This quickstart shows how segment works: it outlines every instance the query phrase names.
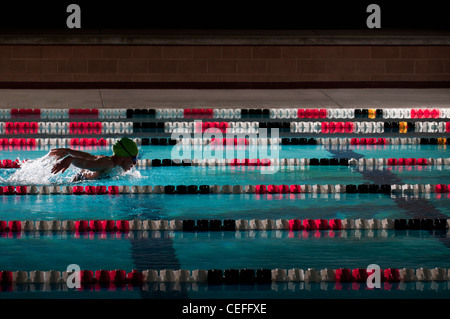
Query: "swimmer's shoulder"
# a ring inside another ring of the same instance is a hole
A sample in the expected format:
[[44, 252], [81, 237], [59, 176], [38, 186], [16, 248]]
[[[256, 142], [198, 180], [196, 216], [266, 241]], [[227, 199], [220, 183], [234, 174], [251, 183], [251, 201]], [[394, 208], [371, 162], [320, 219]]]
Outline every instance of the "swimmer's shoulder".
[[106, 166], [103, 170], [99, 171], [99, 174], [102, 176], [106, 175], [111, 173], [115, 166], [110, 156], [102, 155], [97, 155], [96, 160], [101, 160], [104, 165]]
[[109, 163], [107, 164], [111, 163], [114, 167], [113, 161], [111, 157], [112, 156], [101, 155], [97, 155], [96, 158], [96, 160], [99, 160], [103, 162], [101, 163]]
[[96, 160], [106, 158], [111, 159], [111, 156], [103, 155], [95, 155], [95, 158]]

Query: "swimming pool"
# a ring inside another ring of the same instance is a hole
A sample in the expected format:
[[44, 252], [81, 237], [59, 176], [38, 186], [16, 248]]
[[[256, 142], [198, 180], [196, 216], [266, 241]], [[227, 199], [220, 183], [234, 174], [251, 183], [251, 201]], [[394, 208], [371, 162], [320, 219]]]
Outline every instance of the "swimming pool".
[[[175, 146], [141, 138], [140, 145], [140, 164], [129, 172], [119, 172], [111, 179], [72, 183], [71, 179], [78, 170], [70, 169], [60, 177], [49, 174], [50, 161], [45, 156], [55, 145], [1, 146], [0, 159], [19, 160], [20, 168], [0, 168], [0, 187], [36, 186], [37, 193], [25, 195], [0, 195], [1, 204], [0, 221], [21, 221], [21, 231], [0, 231], [0, 244], [2, 255], [0, 271], [26, 271], [30, 282], [3, 289], [0, 298], [213, 298], [282, 298], [449, 298], [448, 271], [450, 267], [450, 243], [448, 239], [448, 226], [417, 229], [401, 229], [399, 220], [450, 220], [450, 197], [448, 191], [437, 191], [437, 185], [450, 185], [447, 145], [443, 143], [392, 143], [369, 145], [356, 145], [350, 141], [335, 143], [291, 143], [286, 140], [275, 148], [271, 146], [236, 145], [231, 147], [195, 145], [181, 157], [193, 160], [189, 165], [173, 165], [172, 157]], [[60, 283], [40, 282], [33, 272], [54, 270], [63, 273], [69, 264], [77, 264], [84, 270], [124, 270], [128, 275], [132, 271], [157, 270], [156, 277], [147, 276], [142, 284], [125, 288], [119, 285], [107, 288], [95, 284], [75, 291]], [[444, 277], [423, 277], [413, 280], [385, 281], [381, 289], [367, 289], [364, 282], [339, 280], [313, 276], [314, 270], [364, 269], [371, 264], [377, 264], [383, 269], [412, 269], [419, 273], [424, 269], [446, 272]], [[43, 221], [97, 221], [136, 221], [148, 223], [177, 222], [184, 227], [117, 231], [69, 229], [38, 229]], [[380, 221], [378, 226], [352, 226], [333, 229], [300, 229], [250, 226], [245, 229], [238, 225], [255, 225], [262, 221], [280, 225], [289, 221], [326, 220], [355, 221], [357, 225], [376, 220]], [[211, 162], [194, 162], [198, 155], [205, 160], [216, 158], [216, 151], [229, 150], [232, 159], [263, 159], [278, 156], [282, 163], [272, 175], [264, 173], [265, 166]], [[118, 193], [101, 195], [74, 194], [67, 186], [87, 188], [91, 186], [122, 187]], [[301, 185], [302, 191], [257, 192], [244, 186]], [[203, 220], [236, 225], [233, 229], [214, 229], [188, 228], [190, 221], [199, 225]], [[393, 165], [386, 161], [392, 158], [428, 158], [428, 165]], [[351, 191], [351, 185], [391, 185], [389, 192]], [[78, 146], [74, 148], [96, 154], [111, 154], [110, 145]], [[177, 191], [189, 186], [208, 185], [207, 193]], [[244, 278], [244, 269], [251, 270], [250, 282], [238, 283], [231, 278]], [[188, 271], [187, 279], [183, 281], [172, 272], [181, 269]], [[301, 279], [293, 275], [292, 269], [304, 270], [306, 278]], [[218, 112], [208, 116], [237, 116], [237, 113]], [[413, 185], [433, 185], [430, 189], [417, 191]], [[179, 118], [187, 113], [168, 112], [165, 116]], [[308, 159], [291, 165], [281, 159]], [[278, 121], [292, 121], [291, 113], [287, 112]], [[394, 227], [382, 226], [389, 221], [397, 220]], [[348, 160], [330, 165], [329, 159]], [[360, 161], [365, 159], [386, 159], [380, 162]], [[399, 115], [386, 112], [388, 120]], [[207, 277], [201, 277], [196, 270], [204, 270]], [[446, 138], [444, 133], [433, 135], [437, 138]], [[316, 135], [304, 136], [308, 139], [318, 139]], [[332, 185], [325, 190], [317, 185]], [[145, 186], [152, 186], [151, 191], [143, 191]], [[45, 192], [43, 187], [51, 187], [51, 192]], [[222, 278], [215, 285], [212, 278]], [[141, 132], [132, 135], [139, 140]], [[166, 191], [172, 186], [175, 194]], [[235, 191], [236, 184], [244, 187]], [[130, 111], [119, 116], [130, 116]], [[273, 114], [262, 114], [270, 119]], [[22, 172], [34, 173], [32, 177]], [[399, 192], [393, 185], [400, 185]], [[339, 116], [331, 112], [326, 115]], [[156, 190], [161, 185], [162, 192]]]

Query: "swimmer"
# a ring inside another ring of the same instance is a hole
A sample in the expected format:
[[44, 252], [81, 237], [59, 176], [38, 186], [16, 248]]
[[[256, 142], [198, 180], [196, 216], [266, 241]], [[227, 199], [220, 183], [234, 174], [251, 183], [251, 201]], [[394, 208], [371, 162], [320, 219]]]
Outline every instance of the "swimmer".
[[109, 176], [115, 167], [120, 167], [125, 171], [130, 170], [133, 166], [137, 164], [137, 156], [139, 151], [135, 142], [128, 138], [124, 137], [112, 146], [113, 152], [113, 156], [99, 155], [93, 155], [86, 152], [79, 151], [68, 148], [60, 148], [52, 149], [49, 154], [51, 156], [55, 156], [57, 160], [62, 159], [52, 167], [52, 173], [56, 174], [60, 172], [63, 173], [72, 165], [83, 170], [75, 176], [72, 182], [104, 178]]

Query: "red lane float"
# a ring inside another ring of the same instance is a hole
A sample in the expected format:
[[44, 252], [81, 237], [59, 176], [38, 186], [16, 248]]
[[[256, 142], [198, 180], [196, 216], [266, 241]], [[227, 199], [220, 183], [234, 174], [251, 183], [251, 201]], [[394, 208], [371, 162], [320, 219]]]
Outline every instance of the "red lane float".
[[344, 268], [340, 268], [335, 270], [335, 278], [336, 282], [352, 282], [353, 280], [352, 273], [350, 269]]
[[34, 134], [38, 133], [38, 123], [36, 122], [5, 122], [5, 134]]
[[404, 165], [408, 166], [423, 165], [427, 165], [427, 160], [424, 158], [417, 158], [419, 159], [413, 158], [398, 158], [400, 159], [393, 158], [389, 158], [387, 161], [387, 165], [389, 166]]
[[1, 194], [6, 195], [15, 195], [16, 193], [16, 188], [13, 186], [2, 186], [4, 187], [0, 187], [1, 191], [2, 189], [2, 193], [0, 193], [1, 196]]
[[354, 129], [354, 125], [353, 122], [345, 122], [344, 125], [344, 132], [347, 133], [352, 133]]
[[303, 230], [303, 226], [302, 225], [301, 220], [295, 219], [291, 219], [293, 220], [289, 220], [289, 230], [297, 231], [298, 230]]
[[16, 186], [16, 194], [19, 195], [26, 195], [27, 193], [27, 186]]
[[353, 131], [354, 124], [351, 122], [322, 122], [321, 125], [321, 132], [324, 133], [328, 133], [332, 134], [337, 133], [352, 133]]
[[393, 158], [389, 158], [387, 162], [387, 165], [393, 166], [397, 165], [397, 159]]
[[1, 271], [0, 274], [0, 283], [4, 286], [11, 286], [13, 282], [13, 275], [12, 271]]
[[[81, 285], [80, 290], [89, 290], [93, 291], [94, 288], [102, 288], [113, 289], [117, 287], [134, 286], [141, 286], [145, 284], [144, 277], [145, 271], [141, 271], [134, 269], [130, 272], [121, 269], [107, 270], [82, 270], [77, 274]], [[322, 274], [320, 280], [335, 282], [336, 285], [334, 289], [339, 290], [343, 289], [342, 283], [351, 283], [345, 290], [351, 289], [358, 290], [366, 286], [362, 285], [366, 283], [368, 278], [373, 274], [373, 270], [368, 270], [361, 268], [350, 269], [348, 268], [340, 268], [338, 269], [324, 269], [328, 274], [330, 270], [334, 274], [333, 278], [325, 278]], [[383, 270], [380, 269], [380, 281], [383, 282], [383, 290], [400, 289], [393, 284], [402, 281], [399, 269], [395, 268], [388, 268]], [[0, 272], [0, 285], [2, 291], [13, 291], [13, 285], [16, 281], [14, 274], [18, 272], [4, 270]], [[160, 277], [163, 273], [174, 270], [165, 269], [159, 271]], [[201, 280], [199, 275], [195, 277], [192, 273], [194, 281]], [[181, 281], [181, 276], [177, 276], [174, 281], [176, 282]], [[149, 277], [150, 283], [159, 281]], [[255, 282], [267, 284], [266, 280], [261, 281], [258, 280]], [[190, 271], [184, 270], [182, 272], [187, 272], [190, 277]], [[46, 278], [45, 284], [49, 282], [49, 278]], [[290, 278], [285, 278], [289, 281], [296, 279]], [[418, 281], [428, 281], [426, 278]], [[154, 270], [152, 272], [156, 271], [156, 277], [159, 270]], [[271, 270], [265, 270], [270, 274]], [[210, 274], [209, 270], [204, 273]], [[237, 271], [242, 273], [242, 269]], [[440, 279], [432, 279], [438, 281]], [[218, 284], [214, 281], [213, 284]]]
[[213, 114], [213, 109], [184, 109], [184, 118], [212, 118]]
[[99, 270], [95, 271], [85, 270], [80, 271], [79, 275], [80, 277], [80, 281], [82, 285], [96, 285], [107, 288], [113, 285], [118, 286], [122, 286], [127, 284], [138, 285], [143, 285], [143, 273], [136, 270], [132, 270], [132, 272], [128, 273], [124, 270], [116, 270]]
[[130, 229], [128, 220], [116, 220], [118, 221], [110, 220], [95, 220], [87, 221], [85, 220], [75, 221], [75, 231], [80, 233], [87, 232], [129, 232]]
[[21, 232], [22, 228], [22, 226], [21, 221], [18, 221], [14, 220], [12, 221], [7, 222], [5, 221], [0, 221], [0, 232], [10, 232], [8, 231], [15, 232]]
[[[218, 129], [216, 130], [214, 130], [214, 132], [218, 130], [222, 133], [225, 133], [227, 128], [228, 128], [228, 123], [226, 122], [203, 122], [199, 123], [196, 123], [196, 132], [207, 132], [205, 131], [212, 128], [214, 129]], [[213, 130], [210, 130], [210, 132], [213, 132]]]
[[373, 138], [351, 138], [350, 143], [352, 145], [385, 145], [386, 143], [386, 139], [384, 138], [377, 138], [379, 139]]
[[321, 118], [326, 118], [327, 113], [326, 109], [298, 109], [297, 114], [298, 118], [310, 118], [314, 119]]
[[127, 274], [126, 280], [133, 285], [140, 285], [144, 284], [144, 278], [142, 272], [140, 272], [136, 270], [132, 270], [132, 272]]
[[104, 225], [105, 232], [106, 231], [117, 231], [118, 229], [114, 220], [107, 220]]
[[435, 186], [435, 193], [448, 193], [449, 191], [449, 186], [444, 184], [439, 184]]
[[[366, 282], [369, 275], [373, 274], [374, 270], [369, 270], [362, 268], [357, 268], [352, 270], [345, 268], [340, 268], [335, 270], [335, 282], [357, 282], [361, 283]], [[380, 281], [387, 281], [392, 282], [399, 281], [399, 273], [398, 269], [390, 268], [384, 271], [380, 270]]]
[[40, 117], [41, 111], [40, 109], [11, 109], [11, 116], [12, 118], [27, 117], [25, 118], [34, 117]]
[[108, 186], [108, 192], [109, 194], [113, 194], [114, 195], [119, 194], [119, 187], [117, 186]]
[[255, 193], [258, 194], [266, 194], [267, 192], [266, 185], [256, 185], [255, 188]]
[[101, 220], [94, 220], [89, 222], [89, 226], [86, 230], [86, 227], [85, 222], [82, 226], [82, 228], [77, 228], [78, 231], [87, 231], [87, 230], [95, 232], [105, 232], [103, 231], [110, 232], [128, 232], [129, 230], [129, 221], [125, 220], [116, 220], [118, 221], [110, 220], [103, 221]]
[[277, 185], [268, 185], [267, 188], [267, 193], [272, 194], [280, 193], [279, 188]]
[[78, 186], [73, 186], [72, 193], [76, 195], [84, 195], [82, 194], [91, 195], [96, 195], [115, 194], [119, 194], [119, 187], [117, 186], [108, 186], [108, 187], [100, 185], [98, 186], [85, 186], [85, 187], [77, 185]]
[[106, 270], [99, 270], [95, 272], [95, 277], [100, 285], [109, 285], [111, 281], [110, 276], [110, 271]]
[[20, 238], [22, 229], [21, 221], [12, 221], [8, 222], [4, 221], [0, 221], [0, 237], [7, 238], [5, 237], [12, 238]]
[[[291, 192], [290, 189], [290, 185], [268, 185], [267, 188], [266, 193], [273, 194], [286, 194]], [[261, 184], [260, 186], [262, 186]]]
[[4, 168], [13, 168], [13, 161], [8, 159], [4, 159], [1, 163], [1, 167]]
[[0, 139], [0, 145], [3, 146], [36, 146], [36, 139], [32, 138], [19, 138], [21, 139], [14, 138], [8, 139], [2, 138], [4, 139]]
[[83, 186], [73, 186], [72, 193], [75, 195], [80, 195], [85, 194], [85, 191]]
[[227, 146], [240, 145], [249, 145], [249, 142], [247, 138], [212, 138], [211, 143], [210, 141], [209, 145], [222, 145]]
[[106, 139], [102, 138], [98, 139], [94, 138], [71, 138], [69, 143], [70, 143], [71, 146], [105, 146], [108, 144], [107, 143]]
[[96, 194], [100, 194], [100, 195], [104, 194], [108, 194], [108, 190], [107, 190], [106, 186], [96, 186], [95, 191]]
[[338, 133], [336, 129], [337, 125], [337, 122], [329, 122], [328, 126], [329, 130], [329, 133]]
[[69, 125], [69, 133], [72, 134], [101, 134], [102, 132], [102, 123], [100, 122], [70, 122]]
[[331, 219], [333, 220], [329, 220], [329, 225], [330, 229], [335, 230], [342, 230], [342, 223], [340, 219]]
[[289, 230], [341, 230], [342, 228], [341, 220], [337, 219], [333, 219], [329, 220], [325, 219], [309, 219], [301, 220], [297, 219], [289, 220]]
[[428, 165], [427, 160], [428, 159], [423, 158], [419, 158], [417, 162], [418, 165]]
[[86, 118], [84, 117], [93, 118], [97, 118], [99, 113], [98, 109], [76, 109], [73, 108], [69, 109], [69, 118]]
[[400, 274], [398, 269], [393, 268], [389, 268], [384, 270], [384, 279], [389, 282], [399, 282], [400, 280]]
[[328, 222], [328, 220], [324, 219], [317, 219], [314, 221], [316, 229], [321, 230], [326, 230], [330, 229]]
[[[358, 268], [352, 270], [345, 268], [335, 269], [335, 278], [336, 282], [366, 282], [369, 276], [374, 273], [374, 270], [370, 270]], [[394, 268], [389, 268], [384, 270], [384, 271], [380, 269], [380, 280], [384, 282], [400, 282], [400, 274], [398, 269]]]
[[302, 225], [304, 230], [326, 230], [330, 229], [328, 222], [328, 220], [324, 219], [315, 219], [317, 220], [311, 219], [305, 219], [304, 221], [303, 219]]
[[282, 194], [285, 194], [290, 193], [290, 185], [279, 185], [279, 189]]
[[238, 159], [232, 159], [230, 163], [231, 166], [239, 166], [240, 164], [240, 160]]
[[437, 109], [412, 109], [411, 112], [411, 118], [439, 118], [440, 116], [440, 111]]
[[85, 186], [84, 193], [88, 195], [95, 195], [97, 194], [96, 190], [96, 186]]
[[367, 269], [361, 268], [357, 268], [352, 270], [352, 281], [357, 282], [366, 282], [369, 275], [367, 271]]

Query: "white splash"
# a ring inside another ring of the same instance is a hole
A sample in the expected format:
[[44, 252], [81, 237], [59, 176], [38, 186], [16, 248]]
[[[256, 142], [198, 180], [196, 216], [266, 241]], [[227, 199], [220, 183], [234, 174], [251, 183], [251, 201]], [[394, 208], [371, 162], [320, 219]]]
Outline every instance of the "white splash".
[[75, 171], [79, 171], [79, 169], [70, 167], [64, 174], [54, 174], [51, 172], [53, 165], [57, 162], [56, 157], [47, 155], [43, 156], [43, 157], [27, 161], [21, 164], [21, 167], [14, 172], [6, 181], [9, 184], [32, 185], [37, 185], [60, 184], [70, 182], [73, 178]]
[[[33, 160], [29, 160], [21, 164], [21, 167], [5, 180], [0, 177], [0, 183], [6, 183], [10, 185], [44, 185], [67, 184], [72, 183], [73, 179], [82, 170], [72, 165], [63, 173], [54, 174], [51, 172], [53, 165], [57, 162], [56, 157], [47, 155]], [[124, 171], [121, 167], [115, 167], [109, 175], [110, 180], [126, 180], [130, 181], [140, 179], [142, 178], [141, 173], [134, 167], [128, 171]], [[84, 183], [91, 183], [95, 181], [85, 180], [80, 182]]]
[[109, 175], [112, 181], [113, 180], [133, 180], [140, 179], [143, 177], [142, 176], [139, 170], [138, 170], [134, 167], [127, 171], [125, 171], [120, 167], [115, 167], [111, 173]]

